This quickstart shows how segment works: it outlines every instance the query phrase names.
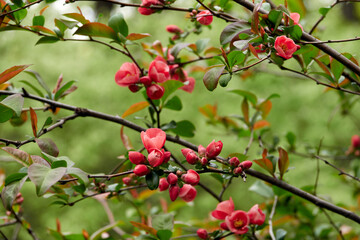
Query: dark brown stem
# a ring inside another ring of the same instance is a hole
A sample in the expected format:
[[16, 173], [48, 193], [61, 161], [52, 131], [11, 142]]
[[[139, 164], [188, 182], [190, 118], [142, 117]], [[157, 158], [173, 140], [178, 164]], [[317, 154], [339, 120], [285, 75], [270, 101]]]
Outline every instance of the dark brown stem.
[[353, 38], [345, 39], [335, 40], [319, 41], [315, 42], [309, 41], [300, 41], [298, 42], [305, 45], [308, 44], [312, 44], [312, 45], [328, 43], [338, 43], [347, 42], [356, 41], [360, 40], [360, 37], [357, 37]]
[[[312, 34], [319, 24], [325, 19], [326, 15], [324, 16], [323, 14], [317, 21], [314, 25], [309, 32], [309, 34]], [[336, 5], [341, 1], [337, 0], [330, 6], [329, 12], [335, 5]]]
[[0, 224], [0, 228], [8, 226], [13, 225], [19, 222], [15, 220], [14, 221], [10, 221], [2, 224]]

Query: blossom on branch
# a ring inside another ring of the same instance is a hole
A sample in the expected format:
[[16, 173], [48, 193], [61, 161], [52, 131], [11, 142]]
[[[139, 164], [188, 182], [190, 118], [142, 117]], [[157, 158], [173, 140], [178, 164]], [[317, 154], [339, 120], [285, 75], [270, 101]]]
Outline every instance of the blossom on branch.
[[204, 10], [206, 11], [202, 11], [196, 15], [196, 18], [199, 23], [203, 25], [210, 25], [212, 23], [213, 19], [213, 17], [210, 11], [208, 10]]
[[117, 72], [115, 76], [115, 81], [118, 85], [123, 87], [127, 87], [134, 84], [139, 82], [140, 71], [136, 64], [128, 62], [125, 62], [120, 68]]
[[293, 40], [283, 35], [278, 37], [277, 37], [275, 41], [274, 47], [277, 52], [276, 55], [277, 55], [286, 59], [288, 59], [292, 58], [294, 52], [296, 52], [299, 48], [300, 50], [300, 46], [296, 44], [295, 43]]

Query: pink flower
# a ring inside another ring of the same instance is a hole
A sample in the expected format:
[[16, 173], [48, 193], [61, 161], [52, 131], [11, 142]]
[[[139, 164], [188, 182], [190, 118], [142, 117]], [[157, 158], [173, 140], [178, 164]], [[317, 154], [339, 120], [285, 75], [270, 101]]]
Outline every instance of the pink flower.
[[226, 224], [230, 231], [234, 233], [235, 234], [243, 234], [247, 232], [248, 231], [249, 217], [246, 212], [239, 210], [232, 212], [231, 215], [226, 216], [225, 221]]
[[176, 34], [183, 33], [183, 29], [182, 31], [177, 25], [170, 25], [166, 26], [166, 31], [170, 33], [174, 33]]
[[204, 166], [208, 164], [208, 161], [206, 157], [202, 157], [200, 160], [200, 163]]
[[225, 201], [223, 201], [219, 203], [214, 211], [213, 210], [211, 214], [214, 218], [218, 219], [223, 220], [234, 211], [234, 204], [232, 199], [230, 196], [230, 199]]
[[195, 83], [195, 79], [191, 77], [188, 77], [186, 81], [184, 82], [184, 86], [183, 86], [178, 89], [181, 89], [187, 92], [192, 93], [192, 92], [194, 89]]
[[194, 152], [192, 149], [188, 148], [184, 149], [181, 149], [181, 151], [184, 157], [186, 158], [187, 154], [191, 152]]
[[199, 174], [195, 171], [191, 169], [189, 170], [188, 170], [186, 174], [182, 175], [182, 180], [186, 183], [194, 186], [198, 184], [200, 180], [200, 178]]
[[229, 229], [226, 223], [224, 222], [223, 221], [220, 225], [220, 228], [226, 231], [229, 231]]
[[138, 8], [138, 12], [143, 15], [150, 15], [152, 14], [157, 11], [154, 9], [146, 8], [149, 7], [152, 5], [163, 5], [160, 1], [156, 0], [142, 0], [142, 4], [140, 5], [143, 6]]
[[169, 184], [166, 179], [167, 178], [161, 178], [159, 182], [159, 189], [160, 191], [164, 191], [168, 189], [169, 188]]
[[182, 188], [181, 188], [179, 193], [179, 197], [183, 199], [184, 201], [189, 202], [194, 200], [197, 194], [197, 192], [195, 188], [192, 185], [188, 184], [184, 184]]
[[125, 62], [120, 68], [117, 72], [115, 76], [115, 81], [118, 85], [123, 87], [127, 87], [134, 84], [139, 82], [140, 71], [138, 67], [133, 63]]
[[290, 59], [292, 57], [293, 53], [300, 49], [300, 46], [295, 44], [293, 40], [283, 35], [276, 38], [274, 47], [277, 52], [276, 55], [277, 55], [286, 59]]
[[207, 239], [208, 238], [208, 234], [206, 230], [201, 228], [197, 230], [197, 234], [200, 239]]
[[353, 137], [352, 135], [351, 142], [353, 147], [356, 148], [360, 148], [360, 136], [358, 135], [354, 135]]
[[145, 131], [146, 132], [142, 131], [141, 134], [141, 138], [145, 148], [150, 152], [153, 149], [160, 149], [164, 146], [166, 139], [166, 133], [160, 129], [158, 128], [150, 128]]
[[171, 185], [176, 185], [178, 180], [178, 178], [176, 174], [172, 173], [170, 173], [167, 178], [167, 182]]
[[152, 149], [148, 156], [148, 161], [151, 166], [154, 167], [160, 166], [163, 163], [164, 157], [163, 151], [161, 151], [158, 149]]
[[252, 164], [252, 162], [248, 160], [247, 160], [245, 161], [244, 161], [240, 163], [240, 167], [244, 170], [246, 170], [250, 168], [251, 168]]
[[239, 159], [236, 157], [232, 157], [229, 161], [230, 165], [233, 167], [237, 167], [240, 163]]
[[206, 156], [211, 159], [212, 158], [214, 158], [219, 155], [222, 149], [223, 145], [223, 143], [221, 141], [215, 142], [215, 140], [214, 140], [207, 146], [206, 151]]
[[140, 82], [144, 84], [145, 87], [146, 85], [146, 87], [151, 85], [152, 81], [149, 76], [144, 76], [140, 78]]
[[265, 215], [259, 207], [258, 204], [255, 204], [247, 213], [248, 217], [249, 215], [250, 224], [262, 225], [265, 221], [266, 216]]
[[161, 86], [156, 84], [152, 84], [146, 88], [146, 93], [149, 98], [153, 100], [156, 100], [161, 98], [164, 94], [164, 88]]
[[170, 71], [169, 67], [166, 62], [160, 60], [154, 59], [156, 60], [152, 61], [149, 67], [149, 71], [148, 74], [152, 81], [160, 83], [164, 82], [170, 79]]
[[139, 152], [131, 151], [127, 154], [129, 154], [129, 159], [133, 164], [137, 164], [136, 165], [145, 163], [146, 159], [146, 157], [142, 154]]
[[290, 13], [290, 17], [294, 22], [294, 24], [299, 26], [301, 29], [302, 31], [303, 29], [303, 27], [299, 24], [300, 18], [300, 14], [298, 13], [293, 12], [295, 13]]
[[142, 176], [147, 175], [150, 171], [146, 165], [140, 164], [138, 165], [136, 165], [134, 169], [134, 174], [138, 176]]
[[210, 11], [208, 10], [204, 10], [206, 11], [202, 11], [196, 15], [196, 18], [199, 23], [203, 25], [210, 25], [212, 23], [213, 19], [213, 17]]
[[174, 186], [170, 186], [169, 191], [169, 193], [171, 201], [175, 201], [179, 195], [180, 189], [178, 185], [172, 185]]

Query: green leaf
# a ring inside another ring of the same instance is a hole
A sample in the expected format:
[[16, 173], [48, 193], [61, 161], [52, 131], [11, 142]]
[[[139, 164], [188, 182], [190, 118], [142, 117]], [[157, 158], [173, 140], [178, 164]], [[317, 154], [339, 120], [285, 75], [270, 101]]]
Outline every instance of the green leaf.
[[277, 229], [276, 232], [276, 240], [284, 240], [287, 233], [287, 231], [283, 229]]
[[10, 147], [2, 147], [1, 149], [11, 155], [14, 159], [15, 160], [21, 164], [26, 167], [29, 166], [30, 162], [30, 155], [26, 152], [19, 149], [14, 148]]
[[[26, 9], [22, 9], [20, 10], [19, 10], [13, 13], [14, 19], [15, 17], [15, 22], [17, 23], [21, 23], [21, 21], [25, 18], [27, 14], [27, 10]], [[16, 10], [19, 8], [15, 5], [10, 5], [8, 6], [12, 9], [10, 10]]]
[[169, 123], [162, 125], [160, 129], [163, 129], [161, 130], [166, 131], [170, 129], [175, 129], [176, 127], [176, 122], [172, 120], [172, 121], [169, 122]]
[[283, 17], [283, 12], [278, 10], [272, 9], [274, 10], [271, 10], [268, 16], [268, 18], [274, 25], [274, 32], [280, 24]]
[[35, 26], [44, 26], [45, 22], [45, 17], [42, 15], [38, 15], [40, 16], [34, 16], [33, 18], [32, 25]]
[[13, 110], [17, 116], [20, 116], [21, 114], [24, 101], [24, 98], [20, 95], [22, 94], [16, 94], [9, 96], [2, 101], [0, 103], [1, 105], [9, 108]]
[[175, 129], [171, 129], [169, 130], [173, 132], [177, 135], [185, 137], [193, 137], [194, 135], [195, 127], [191, 122], [187, 120], [183, 120], [176, 123], [176, 127]]
[[123, 15], [120, 12], [116, 14], [112, 16], [111, 16], [108, 22], [108, 25], [116, 32], [121, 34], [125, 37], [128, 36], [128, 27]]
[[116, 40], [118, 40], [117, 35], [114, 30], [110, 27], [104, 24], [96, 22], [89, 22], [91, 23], [87, 23], [77, 29], [77, 31], [73, 34], [82, 35], [96, 37], [101, 37], [108, 38]]
[[272, 198], [274, 195], [273, 189], [265, 184], [264, 182], [257, 180], [249, 189], [249, 190], [254, 192], [266, 198]]
[[250, 25], [248, 22], [244, 21], [240, 21], [232, 23], [225, 27], [220, 36], [220, 42], [223, 46], [224, 45], [228, 43], [243, 30], [249, 29]]
[[65, 31], [68, 27], [64, 22], [58, 19], [54, 19], [55, 26], [59, 29], [62, 35], [62, 37]]
[[179, 111], [182, 109], [182, 104], [180, 98], [178, 96], [174, 96], [165, 103], [164, 108], [167, 108], [172, 110]]
[[152, 217], [152, 227], [159, 231], [160, 230], [170, 230], [170, 232], [173, 230], [174, 226], [174, 218], [173, 214], [169, 213], [162, 213], [164, 214], [154, 215]]
[[49, 138], [43, 138], [39, 139], [40, 138], [36, 139], [35, 140], [41, 150], [42, 151], [52, 156], [57, 157], [59, 154], [59, 150], [55, 143]]
[[288, 132], [286, 135], [287, 142], [289, 143], [290, 147], [292, 147], [292, 149], [295, 145], [296, 139], [296, 135], [292, 132]]
[[242, 90], [232, 90], [228, 91], [244, 97], [249, 101], [255, 106], [257, 103], [257, 99], [256, 95], [250, 92]]
[[341, 63], [335, 59], [332, 59], [330, 63], [330, 67], [331, 71], [333, 74], [335, 79], [334, 79], [337, 83], [340, 78], [344, 70], [345, 66]]
[[34, 163], [29, 167], [28, 172], [29, 177], [31, 181], [35, 184], [36, 188], [37, 196], [41, 196], [46, 193], [46, 192], [50, 187], [56, 183], [63, 177], [66, 172], [66, 168], [64, 167], [60, 167], [53, 169], [52, 169], [40, 164]]
[[63, 160], [67, 162], [67, 167], [69, 168], [73, 166], [74, 166], [74, 162], [69, 159], [68, 157], [64, 156], [58, 157], [54, 157], [44, 152], [41, 152], [41, 153], [44, 158], [45, 159], [51, 164], [56, 161], [61, 161]]
[[168, 230], [158, 230], [157, 232], [157, 236], [159, 239], [160, 240], [168, 240], [170, 239], [172, 235], [172, 231]]
[[236, 65], [242, 64], [244, 62], [245, 58], [246, 57], [244, 53], [240, 51], [231, 51], [227, 56], [230, 67], [231, 68]]
[[220, 66], [222, 67], [214, 67], [207, 71], [204, 76], [203, 79], [204, 84], [209, 91], [213, 91], [217, 86], [219, 79], [222, 73], [225, 68], [225, 66]]
[[[75, 20], [83, 24], [85, 24], [89, 23], [89, 19], [88, 21], [82, 14], [78, 13], [66, 13], [68, 14], [64, 14], [64, 16]], [[64, 23], [66, 24], [65, 21]], [[62, 19], [61, 21], [63, 21]]]
[[52, 36], [43, 36], [45, 37], [41, 37], [35, 44], [36, 45], [50, 43], [54, 43], [60, 40], [58, 37]]
[[31, 70], [25, 70], [24, 72], [28, 73], [31, 76], [37, 80], [38, 82], [43, 88], [47, 93], [49, 97], [52, 95], [51, 91], [47, 85], [45, 83], [41, 77], [40, 74], [35, 71]]
[[27, 173], [13, 173], [15, 174], [10, 174], [10, 175], [6, 177], [5, 182], [5, 186], [6, 186], [14, 182], [20, 181], [22, 179], [26, 176], [27, 176]]
[[36, 92], [38, 96], [42, 97], [44, 96], [42, 92], [36, 87], [32, 84], [24, 80], [20, 80], [20, 82], [21, 82], [28, 86]]
[[78, 168], [75, 168], [72, 167], [68, 168], [66, 173], [72, 175], [76, 176], [85, 186], [89, 184], [88, 173], [87, 173], [82, 170]]
[[191, 44], [189, 43], [178, 43], [176, 44], [172, 47], [170, 51], [171, 55], [172, 55], [176, 58], [180, 51], [185, 48], [189, 46]]
[[232, 77], [232, 75], [230, 74], [225, 74], [221, 76], [219, 80], [219, 83], [221, 87], [226, 87], [230, 81]]
[[146, 181], [147, 185], [150, 190], [154, 190], [158, 188], [159, 182], [159, 178], [158, 174], [154, 171], [151, 171], [150, 173], [146, 175]]
[[325, 8], [320, 8], [319, 11], [320, 14], [325, 17], [327, 14], [331, 9], [331, 7], [323, 7]]
[[169, 80], [161, 84], [164, 88], [164, 94], [161, 99], [163, 103], [164, 102], [165, 102], [168, 97], [179, 88], [183, 86], [184, 84], [182, 82], [175, 80]]
[[292, 39], [296, 40], [300, 40], [302, 35], [302, 31], [300, 27], [297, 25], [291, 25], [293, 26], [285, 27], [284, 26], [284, 31], [285, 33], [290, 35]]
[[200, 39], [195, 42], [197, 50], [197, 53], [201, 53], [205, 48], [209, 42], [211, 40], [208, 38], [204, 39]]
[[8, 210], [11, 210], [12, 208], [13, 202], [19, 192], [26, 180], [27, 180], [28, 176], [24, 176], [20, 181], [15, 181], [9, 184], [2, 189], [1, 195], [1, 199], [5, 208]]
[[56, 100], [60, 99], [65, 92], [70, 88], [72, 87], [72, 85], [77, 81], [71, 80], [73, 81], [70, 81], [65, 84], [55, 93], [54, 100]]
[[61, 160], [59, 161], [54, 161], [51, 165], [51, 169], [55, 169], [61, 167], [65, 167], [66, 169], [67, 165], [67, 162], [65, 160]]

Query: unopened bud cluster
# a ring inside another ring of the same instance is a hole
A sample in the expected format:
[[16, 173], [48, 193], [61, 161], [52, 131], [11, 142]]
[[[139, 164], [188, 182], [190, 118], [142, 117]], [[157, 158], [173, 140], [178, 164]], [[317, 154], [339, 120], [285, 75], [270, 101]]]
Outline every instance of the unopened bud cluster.
[[203, 166], [205, 166], [208, 164], [209, 160], [214, 159], [219, 155], [222, 149], [223, 145], [224, 144], [220, 141], [216, 142], [215, 141], [214, 139], [206, 148], [201, 145], [198, 146], [198, 153], [197, 153], [191, 149], [187, 148], [181, 150], [183, 155], [186, 159], [186, 160], [189, 164], [194, 165], [199, 163]]

